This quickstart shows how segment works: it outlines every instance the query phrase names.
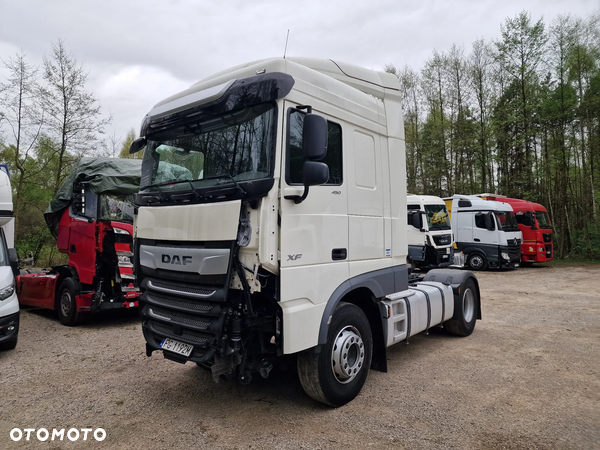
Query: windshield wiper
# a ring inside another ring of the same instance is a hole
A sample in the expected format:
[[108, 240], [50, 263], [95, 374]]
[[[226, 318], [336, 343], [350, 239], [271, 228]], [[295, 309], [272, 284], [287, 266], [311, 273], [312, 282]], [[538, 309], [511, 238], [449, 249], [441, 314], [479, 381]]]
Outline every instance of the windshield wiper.
[[[226, 178], [230, 180], [235, 186], [238, 191], [239, 191], [241, 195], [246, 195], [247, 193], [234, 178], [231, 174], [227, 173], [223, 173], [223, 174], [216, 175], [204, 178], [203, 177], [204, 180], [211, 179], [215, 179]], [[214, 191], [210, 191], [211, 193]], [[207, 195], [208, 197], [208, 192]]]
[[[141, 199], [150, 203], [155, 199], [159, 202], [170, 200], [177, 201], [186, 201], [201, 199], [203, 196], [197, 192], [192, 182], [193, 180], [173, 180], [162, 183], [140, 187], [140, 191], [149, 188], [156, 188], [158, 193], [152, 193], [140, 194]], [[167, 194], [159, 188], [169, 185], [178, 184], [179, 183], [189, 183], [192, 192], [178, 193], [173, 193]]]

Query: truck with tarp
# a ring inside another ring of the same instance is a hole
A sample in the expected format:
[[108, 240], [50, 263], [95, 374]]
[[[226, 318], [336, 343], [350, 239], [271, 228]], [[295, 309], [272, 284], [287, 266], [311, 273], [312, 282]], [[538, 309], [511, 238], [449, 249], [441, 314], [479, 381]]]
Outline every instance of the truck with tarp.
[[100, 310], [137, 307], [139, 292], [133, 273], [132, 255], [134, 207], [131, 196], [139, 190], [141, 167], [141, 161], [133, 159], [95, 158], [81, 158], [74, 166], [72, 171], [54, 197], [44, 215], [48, 227], [55, 238], [58, 251], [68, 255], [68, 263], [45, 270], [24, 271], [17, 277], [17, 290], [19, 302], [24, 305], [55, 310], [62, 324], [72, 326], [77, 325], [89, 314]]

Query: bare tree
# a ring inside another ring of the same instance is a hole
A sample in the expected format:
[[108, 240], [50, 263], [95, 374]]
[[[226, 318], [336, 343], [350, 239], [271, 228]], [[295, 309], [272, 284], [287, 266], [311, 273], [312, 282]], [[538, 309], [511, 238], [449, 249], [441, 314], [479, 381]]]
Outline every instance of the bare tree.
[[38, 171], [31, 172], [31, 166], [25, 163], [34, 149], [39, 138], [43, 122], [39, 106], [37, 74], [37, 68], [32, 67], [26, 62], [24, 52], [20, 51], [15, 56], [3, 61], [4, 65], [8, 72], [7, 82], [0, 84], [0, 122], [0, 126], [5, 126], [9, 132], [9, 150], [11, 166], [16, 173], [12, 177], [16, 194], [14, 203], [15, 215], [15, 226], [17, 231], [19, 230], [18, 223], [20, 216], [19, 212], [22, 205], [22, 195], [24, 186], [28, 179], [34, 177]]
[[42, 99], [47, 118], [46, 122], [50, 134], [59, 145], [57, 152], [58, 166], [54, 189], [54, 193], [59, 188], [69, 165], [70, 156], [81, 157], [86, 151], [90, 151], [98, 142], [98, 135], [104, 133], [104, 127], [111, 122], [111, 118], [101, 118], [101, 109], [94, 95], [84, 90], [88, 75], [78, 63], [73, 54], [67, 52], [63, 42], [59, 40], [53, 47], [51, 57], [44, 57], [43, 61], [44, 69], [43, 75], [46, 85], [42, 90]]

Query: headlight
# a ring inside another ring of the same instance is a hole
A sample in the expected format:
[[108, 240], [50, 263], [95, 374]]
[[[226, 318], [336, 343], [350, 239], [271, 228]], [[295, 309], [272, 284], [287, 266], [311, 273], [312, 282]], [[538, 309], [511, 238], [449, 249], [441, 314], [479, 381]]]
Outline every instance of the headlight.
[[15, 285], [14, 280], [10, 285], [2, 289], [0, 289], [0, 301], [4, 300], [10, 297], [14, 294], [15, 290]]
[[501, 257], [505, 260], [509, 261], [510, 259], [509, 254], [506, 252], [501, 252]]
[[120, 228], [114, 227], [113, 226], [113, 231], [117, 234], [124, 234], [129, 235], [129, 233], [125, 230]]
[[540, 253], [545, 253], [546, 251], [544, 247], [539, 247], [539, 249], [538, 249]]

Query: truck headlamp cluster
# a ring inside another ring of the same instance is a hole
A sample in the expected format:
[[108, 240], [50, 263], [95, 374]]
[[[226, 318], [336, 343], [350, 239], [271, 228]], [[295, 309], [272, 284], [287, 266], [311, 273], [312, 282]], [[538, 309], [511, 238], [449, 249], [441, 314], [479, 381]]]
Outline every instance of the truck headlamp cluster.
[[504, 260], [509, 261], [510, 261], [510, 257], [508, 253], [506, 252], [501, 252], [501, 256]]

